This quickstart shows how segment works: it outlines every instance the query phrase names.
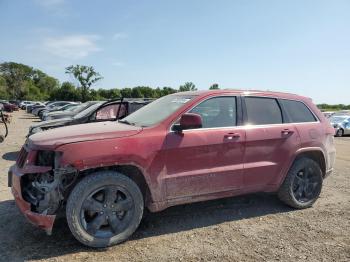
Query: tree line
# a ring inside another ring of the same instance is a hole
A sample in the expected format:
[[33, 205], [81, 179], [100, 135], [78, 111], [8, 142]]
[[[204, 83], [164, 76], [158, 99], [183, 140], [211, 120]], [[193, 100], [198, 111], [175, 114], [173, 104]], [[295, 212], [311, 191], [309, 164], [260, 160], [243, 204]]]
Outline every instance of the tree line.
[[350, 105], [340, 104], [336, 104], [332, 105], [323, 103], [324, 104], [319, 104], [317, 105], [319, 109], [321, 109], [323, 111], [333, 111], [346, 110], [350, 110]]
[[[0, 64], [0, 99], [13, 100], [32, 100], [36, 101], [55, 100], [81, 101], [83, 102], [91, 100], [106, 100], [120, 97], [131, 98], [156, 98], [177, 92], [188, 91], [193, 91], [198, 90], [192, 82], [187, 82], [176, 89], [168, 86], [154, 88], [147, 86], [138, 86], [130, 88], [96, 89], [92, 89], [91, 86], [103, 78], [92, 66], [76, 65], [72, 65], [66, 68], [66, 73], [72, 76], [77, 81], [78, 85], [68, 81], [61, 83], [55, 78], [39, 70], [24, 64], [12, 62], [5, 62]], [[213, 84], [209, 89], [218, 89], [218, 84]]]
[[[92, 85], [104, 78], [92, 67], [83, 65], [72, 65], [67, 67], [65, 73], [69, 74], [77, 81], [78, 85], [68, 81], [61, 83], [55, 78], [39, 70], [24, 64], [12, 62], [4, 62], [0, 64], [0, 99], [11, 100], [27, 100], [40, 101], [53, 100], [81, 101], [84, 102], [90, 100], [107, 100], [121, 97], [130, 98], [158, 98], [173, 93], [185, 91], [193, 91], [198, 90], [193, 82], [187, 82], [176, 89], [171, 87], [160, 87], [154, 88], [147, 86], [138, 86], [130, 88], [92, 89]], [[318, 107], [324, 111], [350, 110], [350, 105], [338, 104], [334, 105], [324, 104], [319, 104]], [[215, 83], [208, 88], [211, 90], [219, 89], [219, 85]]]

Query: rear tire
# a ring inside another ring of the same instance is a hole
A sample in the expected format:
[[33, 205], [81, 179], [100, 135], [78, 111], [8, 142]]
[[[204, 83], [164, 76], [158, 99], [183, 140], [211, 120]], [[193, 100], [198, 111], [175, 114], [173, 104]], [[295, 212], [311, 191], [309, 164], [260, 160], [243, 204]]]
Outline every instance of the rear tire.
[[88, 246], [101, 248], [111, 246], [127, 240], [134, 232], [137, 228], [142, 218], [144, 207], [143, 196], [139, 188], [133, 180], [117, 172], [111, 171], [102, 171], [89, 175], [84, 178], [75, 186], [70, 195], [67, 202], [66, 213], [67, 220], [70, 230], [76, 239], [83, 244]]
[[310, 207], [315, 203], [319, 196], [322, 188], [323, 177], [322, 172], [318, 163], [311, 159], [303, 157], [298, 159], [294, 162], [285, 179], [278, 192], [278, 196], [281, 201], [290, 206], [298, 209], [302, 209]]

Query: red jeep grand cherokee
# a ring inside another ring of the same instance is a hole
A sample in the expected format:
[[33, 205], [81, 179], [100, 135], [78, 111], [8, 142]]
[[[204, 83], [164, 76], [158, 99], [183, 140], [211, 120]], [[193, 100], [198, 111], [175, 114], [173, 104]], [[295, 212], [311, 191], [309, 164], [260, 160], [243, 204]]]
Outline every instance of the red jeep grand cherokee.
[[69, 227], [74, 236], [83, 244], [94, 247], [103, 247], [116, 244], [127, 239], [138, 227], [145, 207], [154, 213], [170, 206], [256, 192], [277, 192], [279, 198], [288, 205], [298, 209], [312, 206], [319, 196], [324, 178], [331, 173], [335, 157], [333, 141], [334, 129], [309, 98], [276, 92], [219, 90], [177, 93], [160, 98], [118, 122], [91, 123], [54, 129], [31, 136], [22, 149], [16, 163], [9, 171], [9, 182], [18, 207], [31, 222], [51, 233], [56, 213], [64, 206]]

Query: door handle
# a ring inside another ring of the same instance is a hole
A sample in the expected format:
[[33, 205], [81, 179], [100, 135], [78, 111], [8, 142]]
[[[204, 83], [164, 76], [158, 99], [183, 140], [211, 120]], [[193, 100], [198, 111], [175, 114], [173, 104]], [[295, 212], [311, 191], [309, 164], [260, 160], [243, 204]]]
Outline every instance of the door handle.
[[228, 140], [231, 140], [240, 138], [240, 134], [238, 133], [229, 133], [225, 135], [224, 134], [224, 138]]
[[287, 136], [292, 134], [295, 132], [293, 130], [287, 129], [283, 129], [281, 132], [283, 136]]

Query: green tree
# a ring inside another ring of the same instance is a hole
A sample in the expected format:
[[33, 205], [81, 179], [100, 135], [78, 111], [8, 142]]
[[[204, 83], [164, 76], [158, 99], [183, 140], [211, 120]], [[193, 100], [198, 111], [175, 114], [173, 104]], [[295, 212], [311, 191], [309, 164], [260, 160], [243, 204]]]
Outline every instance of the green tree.
[[97, 92], [98, 95], [105, 100], [108, 100], [120, 97], [120, 91], [117, 89], [98, 89]]
[[142, 97], [147, 98], [152, 98], [157, 97], [156, 94], [155, 88], [154, 90], [153, 88], [146, 86], [140, 86], [136, 87], [136, 88], [140, 89], [141, 95], [142, 93]]
[[110, 90], [109, 89], [108, 97], [105, 98], [110, 99], [114, 99], [119, 98], [121, 97], [121, 93], [119, 89], [115, 88]]
[[22, 95], [24, 87], [24, 81], [28, 80], [32, 77], [33, 69], [33, 68], [23, 64], [12, 62], [5, 62], [0, 64], [0, 72], [1, 76], [5, 79], [8, 91], [9, 92], [11, 97], [16, 99], [20, 99]]
[[6, 83], [5, 79], [1, 76], [0, 77], [0, 99], [4, 99], [6, 100], [10, 98], [9, 96], [9, 92], [8, 92]]
[[49, 94], [54, 90], [54, 89], [59, 87], [59, 81], [53, 77], [52, 77], [45, 74], [43, 75], [35, 81], [34, 82], [36, 86], [40, 89], [42, 93]]
[[210, 90], [216, 90], [220, 89], [218, 84], [216, 83], [215, 83], [211, 85], [209, 89]]
[[196, 91], [197, 89], [194, 84], [195, 83], [190, 82], [186, 82], [185, 84], [180, 86], [179, 89], [180, 92], [189, 91]]
[[34, 84], [33, 80], [29, 79], [31, 80], [24, 81], [23, 84], [23, 88], [21, 91], [21, 95], [22, 99], [27, 100], [34, 100], [32, 101], [38, 100], [42, 100], [44, 96], [41, 92], [39, 88]]
[[50, 100], [56, 100], [75, 101], [80, 101], [81, 99], [81, 94], [73, 84], [69, 82], [63, 82], [60, 88], [56, 88], [50, 92]]
[[167, 95], [172, 94], [177, 92], [178, 90], [175, 89], [170, 87], [163, 87], [162, 89], [158, 88], [156, 90], [157, 95], [156, 97], [166, 96]]
[[132, 89], [130, 88], [124, 88], [120, 90], [120, 92], [122, 96], [123, 97], [127, 98], [131, 98], [132, 96]]
[[132, 88], [131, 96], [134, 98], [142, 98], [143, 96], [142, 91], [141, 93], [141, 88], [139, 87], [136, 87]]
[[84, 102], [88, 100], [88, 97], [91, 85], [102, 79], [102, 76], [97, 72], [95, 70], [92, 66], [78, 65], [72, 65], [66, 68], [66, 73], [71, 75], [79, 82], [80, 86], [82, 101]]

